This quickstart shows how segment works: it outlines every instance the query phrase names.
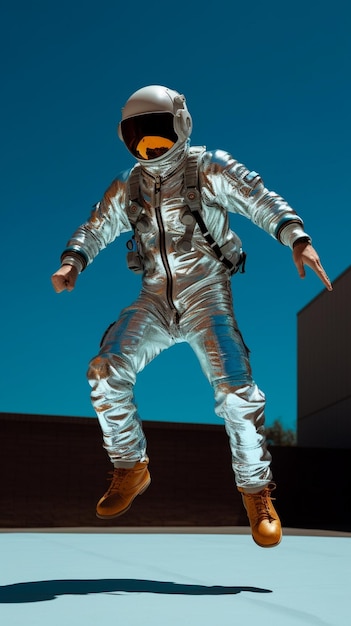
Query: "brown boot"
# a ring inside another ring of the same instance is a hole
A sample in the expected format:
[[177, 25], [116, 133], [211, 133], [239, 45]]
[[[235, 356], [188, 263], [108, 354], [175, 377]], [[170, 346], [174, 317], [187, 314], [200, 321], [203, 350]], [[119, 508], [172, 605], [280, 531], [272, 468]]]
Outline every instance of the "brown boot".
[[250, 523], [253, 539], [260, 547], [272, 547], [276, 546], [280, 543], [282, 536], [281, 524], [277, 513], [272, 503], [271, 492], [276, 486], [271, 483], [261, 491], [257, 493], [248, 493], [242, 488], [237, 488], [242, 495], [243, 501]]
[[102, 519], [108, 519], [117, 517], [127, 512], [136, 496], [142, 494], [147, 488], [151, 481], [150, 475], [148, 469], [148, 461], [136, 462], [135, 467], [129, 468], [115, 468], [112, 473], [112, 477], [110, 486], [108, 490], [102, 497], [97, 504], [96, 509], [96, 516]]

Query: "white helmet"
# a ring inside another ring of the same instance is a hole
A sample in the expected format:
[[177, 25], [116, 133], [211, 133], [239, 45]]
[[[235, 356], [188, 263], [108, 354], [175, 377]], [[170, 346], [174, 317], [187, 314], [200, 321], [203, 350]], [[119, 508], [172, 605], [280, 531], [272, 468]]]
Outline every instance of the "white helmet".
[[192, 120], [186, 105], [185, 97], [177, 92], [166, 87], [157, 85], [152, 85], [140, 89], [130, 96], [122, 110], [122, 119], [118, 126], [118, 135], [132, 154], [141, 162], [158, 162], [175, 150], [189, 138], [192, 128]]

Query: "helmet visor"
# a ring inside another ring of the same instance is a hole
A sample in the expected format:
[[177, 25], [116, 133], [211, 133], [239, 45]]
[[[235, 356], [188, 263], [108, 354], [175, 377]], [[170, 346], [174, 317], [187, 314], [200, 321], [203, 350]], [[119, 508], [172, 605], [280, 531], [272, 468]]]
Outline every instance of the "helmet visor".
[[148, 160], [152, 160], [164, 154], [170, 150], [178, 140], [178, 137], [174, 130], [173, 121], [173, 114], [169, 112], [161, 112], [159, 113], [151, 113], [140, 115], [125, 119], [121, 123], [121, 131], [124, 142], [129, 151], [138, 159]]

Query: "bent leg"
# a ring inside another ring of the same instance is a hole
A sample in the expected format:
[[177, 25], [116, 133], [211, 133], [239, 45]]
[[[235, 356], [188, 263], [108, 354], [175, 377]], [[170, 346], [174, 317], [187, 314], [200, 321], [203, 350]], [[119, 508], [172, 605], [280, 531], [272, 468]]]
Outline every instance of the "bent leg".
[[245, 489], [246, 492], [255, 492], [262, 489], [272, 481], [272, 474], [270, 469], [271, 455], [267, 449], [264, 431], [264, 420], [265, 396], [256, 384], [233, 385], [230, 381], [222, 382], [216, 381], [214, 384], [216, 403], [215, 411], [220, 417], [224, 418], [226, 431], [229, 438], [232, 455], [232, 464], [237, 486]]
[[91, 400], [102, 430], [105, 450], [116, 467], [129, 467], [146, 458], [146, 442], [141, 423], [134, 400], [134, 387], [137, 373], [163, 350], [173, 344], [173, 340], [163, 328], [156, 316], [138, 301], [136, 304], [123, 310], [118, 321], [110, 327], [104, 337], [99, 354], [91, 360], [87, 376], [92, 389]]
[[197, 355], [204, 373], [213, 387], [215, 395], [215, 413], [224, 419], [226, 431], [228, 435], [232, 454], [232, 465], [237, 486], [249, 491], [256, 491], [263, 488], [270, 482], [272, 477], [270, 468], [271, 456], [267, 449], [264, 431], [264, 419], [265, 397], [252, 379], [248, 350], [245, 345], [235, 319], [232, 306], [230, 286], [225, 284], [219, 284], [211, 287], [208, 294], [201, 294], [202, 300], [206, 302], [206, 308], [197, 313], [195, 307], [193, 313], [189, 309], [188, 324], [187, 340]]

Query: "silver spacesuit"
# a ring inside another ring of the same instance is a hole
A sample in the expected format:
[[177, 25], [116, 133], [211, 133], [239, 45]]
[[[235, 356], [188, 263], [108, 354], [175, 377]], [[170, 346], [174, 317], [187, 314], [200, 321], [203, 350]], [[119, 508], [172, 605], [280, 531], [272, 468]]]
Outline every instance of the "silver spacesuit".
[[[134, 463], [147, 458], [145, 437], [133, 398], [133, 390], [137, 374], [162, 351], [179, 342], [187, 342], [198, 357], [202, 370], [214, 390], [216, 414], [223, 419], [230, 443], [236, 484], [248, 491], [263, 488], [271, 481], [270, 455], [266, 447], [264, 432], [264, 395], [252, 378], [248, 352], [234, 316], [231, 289], [231, 271], [219, 260], [190, 211], [185, 180], [187, 158], [198, 149], [189, 147], [192, 122], [183, 96], [165, 87], [151, 86], [137, 91], [128, 101], [122, 113], [119, 135], [139, 163], [138, 199], [131, 198], [130, 171], [123, 173], [114, 180], [92, 212], [90, 219], [75, 232], [62, 255], [62, 264], [72, 264], [81, 272], [109, 244], [122, 232], [134, 232], [138, 258], [143, 271], [141, 293], [136, 301], [122, 311], [118, 320], [106, 331], [99, 354], [89, 363], [88, 379], [92, 389], [91, 399], [102, 429], [105, 447], [115, 467], [132, 467]], [[266, 189], [259, 175], [250, 171], [226, 152], [199, 150], [198, 189], [201, 195], [201, 216], [209, 232], [220, 249], [225, 250], [232, 240], [228, 213], [237, 213], [249, 219], [283, 244], [292, 248], [296, 239], [307, 238], [301, 219], [282, 197]]]

